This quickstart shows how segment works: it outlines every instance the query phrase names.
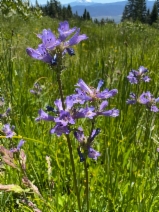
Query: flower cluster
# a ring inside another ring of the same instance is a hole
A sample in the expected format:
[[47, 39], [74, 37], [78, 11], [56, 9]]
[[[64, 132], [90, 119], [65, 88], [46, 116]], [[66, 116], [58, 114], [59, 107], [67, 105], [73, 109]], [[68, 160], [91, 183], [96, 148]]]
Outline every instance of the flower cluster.
[[[58, 28], [59, 36], [57, 37], [54, 35], [50, 29], [44, 29], [42, 32], [42, 34], [38, 34], [37, 37], [41, 39], [42, 43], [40, 45], [39, 44], [37, 49], [30, 48], [30, 47], [26, 49], [27, 54], [33, 58], [39, 60], [40, 60], [54, 66], [55, 65], [57, 65], [58, 61], [59, 60], [67, 53], [72, 56], [73, 55], [75, 54], [73, 48], [72, 50], [72, 46], [77, 44], [83, 40], [86, 40], [88, 37], [84, 34], [80, 35], [80, 29], [76, 27], [70, 29], [69, 27], [69, 23], [66, 21], [60, 23]], [[74, 34], [71, 38], [67, 40], [67, 39], [73, 32]]]
[[[140, 95], [138, 97], [136, 94], [131, 92], [129, 96], [130, 96], [130, 100], [129, 98], [126, 102], [128, 104], [135, 104], [137, 103], [145, 105], [147, 109], [153, 112], [159, 112], [159, 110], [157, 106], [156, 105], [159, 101], [159, 96], [158, 98], [154, 98], [154, 96], [149, 92], [151, 91], [146, 91], [148, 92], [144, 92]], [[151, 79], [147, 76], [145, 76], [145, 74], [148, 70], [142, 66], [140, 66], [138, 72], [134, 70], [131, 71], [127, 77], [130, 83], [133, 84], [138, 84], [141, 80], [145, 82], [149, 82], [150, 80]]]
[[137, 84], [141, 81], [148, 82], [151, 80], [148, 76], [144, 76], [146, 75], [144, 74], [148, 72], [148, 69], [142, 66], [140, 66], [138, 70], [139, 71], [133, 70], [130, 71], [128, 76], [127, 77], [127, 78], [131, 84]]
[[[112, 97], [116, 95], [118, 91], [115, 89], [110, 90], [106, 89], [100, 92], [100, 89], [104, 82], [100, 80], [96, 89], [90, 87], [80, 78], [76, 86], [76, 90], [75, 88], [76, 93], [66, 97], [64, 104], [59, 98], [54, 102], [55, 108], [47, 106], [47, 111], [50, 111], [54, 113], [54, 117], [50, 115], [41, 109], [39, 111], [39, 115], [36, 119], [36, 121], [44, 120], [45, 121], [53, 121], [55, 124], [53, 128], [50, 131], [51, 134], [55, 134], [60, 137], [63, 134], [68, 134], [72, 131], [74, 131], [75, 138], [79, 141], [82, 148], [87, 151], [88, 157], [96, 159], [100, 154], [94, 150], [91, 146], [94, 138], [98, 134], [99, 130], [93, 130], [92, 134], [87, 139], [84, 135], [83, 130], [78, 129], [78, 130], [71, 129], [71, 126], [75, 124], [77, 119], [86, 118], [90, 119], [90, 120], [94, 119], [99, 116], [104, 116], [115, 117], [119, 115], [119, 110], [114, 108], [110, 110], [104, 110], [108, 105], [107, 99]], [[85, 146], [81, 140], [86, 140]]]

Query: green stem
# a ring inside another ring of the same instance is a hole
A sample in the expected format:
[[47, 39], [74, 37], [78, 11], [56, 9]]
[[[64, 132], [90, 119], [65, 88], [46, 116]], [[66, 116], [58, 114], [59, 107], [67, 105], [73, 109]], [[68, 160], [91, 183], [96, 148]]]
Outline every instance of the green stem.
[[86, 161], [87, 158], [85, 158], [84, 163], [85, 172], [86, 182], [85, 186], [86, 188], [86, 196], [87, 208], [87, 212], [89, 212], [89, 184], [88, 173], [87, 162], [86, 164], [87, 159]]
[[[71, 164], [72, 168], [73, 176], [74, 184], [74, 188], [76, 193], [78, 205], [79, 211], [81, 212], [81, 208], [80, 197], [78, 189], [77, 177], [76, 176], [75, 166], [74, 162], [73, 153], [72, 147], [69, 135], [66, 134], [67, 142], [69, 150]], [[62, 84], [60, 74], [60, 72], [57, 72], [57, 80], [59, 88], [60, 94], [61, 99], [63, 108], [65, 110], [64, 98], [62, 88]]]

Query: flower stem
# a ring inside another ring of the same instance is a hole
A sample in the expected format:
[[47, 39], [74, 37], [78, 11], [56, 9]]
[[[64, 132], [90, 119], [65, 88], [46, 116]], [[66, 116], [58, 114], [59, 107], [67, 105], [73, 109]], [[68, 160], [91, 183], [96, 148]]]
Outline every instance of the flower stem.
[[86, 182], [85, 186], [86, 188], [85, 187], [86, 191], [86, 196], [87, 208], [87, 212], [89, 212], [89, 184], [88, 173], [87, 162], [86, 164], [87, 159], [86, 161], [87, 158], [85, 158], [84, 163], [85, 172]]
[[[75, 166], [73, 155], [73, 152], [71, 143], [70, 138], [68, 134], [66, 134], [67, 142], [69, 150], [70, 158], [72, 169], [73, 174], [74, 186], [75, 192], [77, 197], [78, 207], [80, 212], [81, 212], [81, 208], [80, 197], [78, 187], [77, 179], [76, 175]], [[61, 99], [63, 108], [65, 111], [64, 97], [62, 89], [62, 84], [60, 74], [60, 72], [57, 72], [57, 80], [59, 88], [60, 94]]]

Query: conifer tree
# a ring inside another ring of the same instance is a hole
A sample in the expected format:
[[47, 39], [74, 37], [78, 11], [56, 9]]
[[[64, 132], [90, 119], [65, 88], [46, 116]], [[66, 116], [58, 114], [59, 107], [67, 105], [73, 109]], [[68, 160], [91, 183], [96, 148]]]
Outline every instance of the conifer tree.
[[124, 21], [126, 19], [134, 21], [138, 20], [142, 22], [146, 22], [147, 13], [146, 4], [146, 0], [128, 0], [128, 2], [124, 9], [122, 17], [122, 21]]
[[158, 11], [158, 16], [159, 14], [159, 0], [156, 0], [157, 7]]
[[86, 20], [87, 16], [87, 10], [85, 8], [83, 15], [83, 19]]
[[152, 24], [157, 21], [158, 17], [158, 12], [157, 3], [155, 2], [153, 6], [152, 13], [151, 11], [150, 18], [150, 24]]

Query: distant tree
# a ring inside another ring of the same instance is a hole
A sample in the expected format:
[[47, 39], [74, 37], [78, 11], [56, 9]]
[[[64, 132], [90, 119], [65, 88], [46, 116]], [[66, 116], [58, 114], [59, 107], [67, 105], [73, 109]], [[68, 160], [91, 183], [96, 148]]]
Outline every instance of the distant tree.
[[128, 5], [126, 5], [123, 12], [121, 20], [122, 22], [129, 19], [130, 18], [129, 13]]
[[91, 17], [89, 12], [87, 10], [86, 18], [87, 20], [91, 20]]
[[147, 12], [146, 5], [146, 1], [144, 0], [128, 0], [128, 2], [124, 9], [122, 16], [122, 21], [127, 20], [125, 19], [134, 21], [138, 20], [142, 22], [146, 22]]
[[72, 18], [73, 12], [72, 14], [72, 9], [70, 5], [68, 5], [67, 8], [67, 18]]
[[152, 24], [157, 21], [158, 17], [158, 12], [157, 3], [155, 2], [153, 6], [152, 13], [151, 11], [150, 18], [150, 24]]
[[150, 9], [148, 9], [147, 12], [146, 19], [146, 23], [150, 24]]
[[143, 23], [147, 22], [146, 21], [147, 12], [146, 5], [146, 0], [135, 0], [134, 5], [135, 5], [134, 12], [134, 17], [136, 17], [132, 20], [136, 20], [134, 21], [138, 20], [142, 22]]
[[83, 15], [83, 19], [86, 20], [87, 16], [87, 10], [85, 8]]
[[158, 11], [158, 16], [159, 14], [159, 0], [156, 0], [157, 7]]
[[122, 21], [126, 20], [130, 20], [130, 19], [134, 21], [135, 19], [135, 0], [128, 0], [128, 2], [124, 9], [122, 17]]

